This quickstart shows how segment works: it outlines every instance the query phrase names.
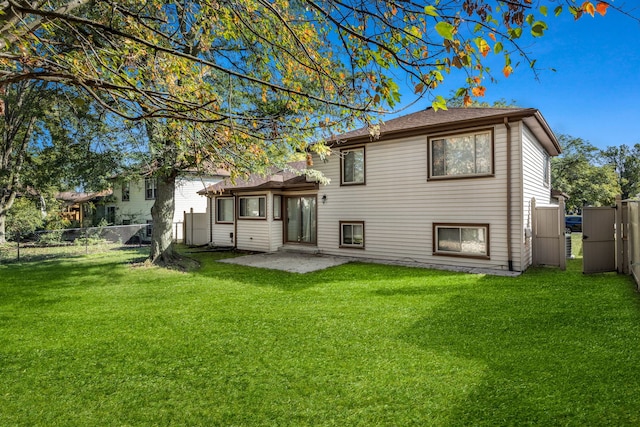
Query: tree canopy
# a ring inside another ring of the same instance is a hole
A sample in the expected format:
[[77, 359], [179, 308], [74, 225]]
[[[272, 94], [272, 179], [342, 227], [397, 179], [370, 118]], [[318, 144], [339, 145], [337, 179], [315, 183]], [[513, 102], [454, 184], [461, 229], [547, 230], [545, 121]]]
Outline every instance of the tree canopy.
[[[506, 78], [522, 63], [536, 71], [536, 61], [518, 44], [526, 37], [543, 37], [551, 17], [570, 12], [577, 20], [584, 15], [605, 15], [612, 3], [604, 1], [549, 0], [534, 2], [527, 0], [471, 0], [414, 2], [342, 0], [147, 0], [61, 0], [35, 1], [3, 0], [0, 5], [0, 88], [25, 81], [46, 81], [72, 87], [107, 110], [129, 120], [143, 122], [149, 136], [150, 164], [157, 168], [160, 186], [171, 188], [180, 169], [208, 164], [242, 174], [282, 161], [294, 152], [314, 150], [326, 155], [328, 148], [322, 141], [327, 136], [373, 120], [377, 114], [390, 111], [399, 105], [402, 86], [411, 88], [412, 99], [427, 97], [434, 108], [446, 108], [446, 99], [433, 93], [455, 69], [467, 74], [455, 94], [466, 106], [485, 94], [485, 79], [496, 79], [487, 63], [492, 55], [502, 58], [501, 74]], [[166, 207], [154, 215], [154, 222], [170, 210], [170, 200], [156, 200]]]

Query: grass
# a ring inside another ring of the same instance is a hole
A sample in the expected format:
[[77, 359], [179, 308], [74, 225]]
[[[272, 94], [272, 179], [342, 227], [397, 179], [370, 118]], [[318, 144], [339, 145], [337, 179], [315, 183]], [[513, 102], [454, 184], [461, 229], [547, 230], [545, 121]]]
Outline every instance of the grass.
[[23, 426], [305, 426], [617, 425], [640, 426], [637, 396], [640, 389], [640, 299], [630, 278], [611, 274], [582, 276], [579, 260], [570, 261], [568, 271], [532, 269], [517, 279], [357, 263], [303, 275], [216, 263], [224, 254], [193, 254], [203, 266], [190, 274], [138, 265], [143, 253], [132, 248], [70, 259], [0, 265], [0, 425]]

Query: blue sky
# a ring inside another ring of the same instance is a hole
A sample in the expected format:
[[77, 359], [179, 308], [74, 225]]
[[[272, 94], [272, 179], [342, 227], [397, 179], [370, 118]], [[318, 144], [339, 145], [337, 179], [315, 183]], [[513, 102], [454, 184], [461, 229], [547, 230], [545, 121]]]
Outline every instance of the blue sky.
[[[525, 41], [525, 48], [537, 62], [537, 67], [541, 69], [538, 80], [524, 61], [507, 80], [502, 74], [500, 65], [493, 71], [499, 81], [495, 83], [484, 81], [487, 91], [483, 100], [490, 102], [503, 98], [508, 101], [515, 100], [518, 106], [538, 108], [555, 132], [583, 138], [600, 148], [640, 143], [640, 24], [632, 19], [610, 9], [605, 17], [585, 15], [576, 22], [568, 12], [557, 18], [549, 17], [547, 21], [549, 28], [544, 37]], [[450, 97], [452, 88], [462, 86], [464, 77], [450, 75], [446, 86], [438, 93], [446, 98]], [[425, 108], [430, 103], [425, 100], [405, 110], [403, 114]], [[640, 9], [636, 9], [633, 15], [640, 16]], [[517, 62], [516, 57], [512, 56], [513, 63]]]

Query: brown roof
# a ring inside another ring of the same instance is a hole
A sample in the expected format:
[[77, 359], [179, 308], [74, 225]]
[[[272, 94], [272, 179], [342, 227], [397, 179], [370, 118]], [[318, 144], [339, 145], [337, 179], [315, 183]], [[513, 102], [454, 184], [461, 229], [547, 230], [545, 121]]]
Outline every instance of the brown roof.
[[[272, 168], [267, 175], [256, 174], [252, 174], [246, 179], [237, 179], [234, 184], [230, 178], [226, 178], [222, 181], [209, 186], [205, 189], [198, 192], [201, 195], [207, 195], [220, 194], [226, 191], [256, 190], [279, 189], [289, 189], [301, 187], [312, 187], [316, 185], [315, 183], [307, 182], [306, 177], [289, 169], [277, 168]], [[303, 170], [306, 166], [306, 161], [289, 163], [289, 167], [294, 170]]]
[[560, 146], [554, 134], [538, 110], [530, 108], [471, 108], [450, 108], [446, 110], [435, 110], [431, 108], [386, 121], [380, 124], [379, 138], [372, 136], [369, 126], [334, 137], [330, 140], [329, 144], [348, 144], [363, 143], [375, 140], [388, 140], [394, 138], [445, 131], [475, 126], [492, 125], [502, 123], [506, 120], [510, 121], [523, 120], [545, 147], [552, 156], [560, 153]]
[[90, 201], [99, 198], [108, 196], [112, 194], [112, 189], [108, 189], [98, 192], [89, 193], [81, 192], [72, 192], [74, 191], [61, 192], [56, 195], [56, 199], [67, 202], [76, 203], [82, 203]]

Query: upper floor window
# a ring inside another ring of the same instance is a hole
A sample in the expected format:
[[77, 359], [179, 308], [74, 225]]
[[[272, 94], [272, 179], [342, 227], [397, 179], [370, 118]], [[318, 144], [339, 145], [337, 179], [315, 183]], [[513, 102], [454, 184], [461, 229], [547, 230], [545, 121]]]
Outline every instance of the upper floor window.
[[365, 151], [364, 147], [345, 149], [341, 151], [341, 185], [364, 184], [365, 182]]
[[493, 132], [489, 130], [452, 136], [431, 138], [429, 142], [430, 161], [429, 168], [429, 178], [451, 178], [493, 175]]
[[239, 198], [239, 218], [266, 218], [266, 196], [246, 196]]
[[123, 183], [122, 184], [122, 190], [121, 188], [122, 193], [121, 197], [122, 201], [129, 201], [130, 199], [130, 189], [129, 182], [125, 182]]
[[145, 178], [145, 199], [148, 200], [154, 200], [156, 197], [156, 182], [155, 178]]
[[216, 198], [216, 222], [221, 223], [232, 223], [234, 216], [234, 198], [230, 197], [226, 197], [222, 198]]

